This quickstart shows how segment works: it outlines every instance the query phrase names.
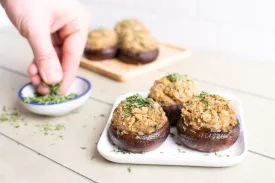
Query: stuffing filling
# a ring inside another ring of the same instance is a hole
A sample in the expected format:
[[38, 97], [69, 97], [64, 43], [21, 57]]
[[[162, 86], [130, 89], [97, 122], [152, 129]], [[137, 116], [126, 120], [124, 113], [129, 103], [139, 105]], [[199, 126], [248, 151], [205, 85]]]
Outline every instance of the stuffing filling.
[[174, 73], [155, 81], [153, 87], [151, 87], [149, 97], [150, 97], [159, 103], [163, 106], [165, 106], [178, 105], [183, 104], [189, 100], [195, 95], [198, 93], [198, 88], [196, 83], [187, 75], [183, 75], [176, 73]]
[[137, 53], [146, 52], [152, 51], [158, 49], [158, 44], [155, 38], [151, 35], [142, 31], [129, 31], [121, 40], [120, 45], [120, 49], [125, 51], [129, 51], [133, 53]]
[[195, 96], [184, 105], [182, 109], [182, 115], [184, 123], [183, 128], [190, 128], [196, 131], [201, 130], [213, 132], [230, 132], [234, 128], [237, 123], [237, 117], [232, 105], [231, 105], [230, 101], [222, 97], [217, 95], [213, 95], [202, 91], [199, 95]]
[[106, 48], [110, 48], [116, 46], [118, 43], [118, 37], [116, 32], [115, 31], [101, 28], [94, 30], [90, 32], [89, 31], [88, 38], [86, 45], [86, 49], [97, 50], [103, 49]]
[[156, 102], [151, 99], [142, 96], [137, 94], [138, 95], [131, 96], [127, 98], [118, 105], [114, 112], [112, 120], [112, 126], [117, 129], [117, 134], [119, 135], [128, 134], [132, 134], [137, 136], [148, 135], [153, 133], [162, 128], [164, 124], [168, 122], [167, 118], [161, 106]]

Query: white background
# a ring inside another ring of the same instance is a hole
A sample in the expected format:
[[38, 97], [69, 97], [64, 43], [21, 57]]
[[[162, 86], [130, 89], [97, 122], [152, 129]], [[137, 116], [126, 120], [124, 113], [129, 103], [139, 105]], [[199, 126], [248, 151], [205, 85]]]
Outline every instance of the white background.
[[[91, 11], [93, 15], [91, 25], [95, 27], [100, 25], [112, 28], [115, 22], [123, 18], [134, 17], [141, 19], [151, 30], [154, 35], [159, 39], [165, 41], [189, 48], [201, 49], [229, 54], [263, 62], [267, 61], [275, 63], [275, 0], [81, 0]], [[1, 8], [0, 13], [0, 27], [9, 25], [9, 22]]]

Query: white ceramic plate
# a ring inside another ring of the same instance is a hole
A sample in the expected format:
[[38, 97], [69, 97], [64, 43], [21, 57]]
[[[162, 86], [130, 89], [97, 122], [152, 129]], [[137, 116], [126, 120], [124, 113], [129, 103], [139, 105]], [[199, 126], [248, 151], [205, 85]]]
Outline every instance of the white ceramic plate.
[[[98, 143], [98, 150], [101, 155], [106, 159], [110, 161], [118, 163], [137, 164], [171, 165], [194, 166], [217, 167], [225, 167], [234, 165], [242, 161], [246, 156], [248, 148], [247, 147], [247, 143], [246, 132], [244, 126], [244, 121], [241, 103], [236, 97], [229, 95], [218, 93], [214, 93], [231, 100], [231, 102], [235, 109], [237, 113], [240, 124], [240, 135], [238, 139], [235, 144], [226, 150], [213, 153], [205, 153], [192, 150], [186, 147], [180, 146], [176, 144], [176, 136], [170, 135], [162, 145], [158, 148], [153, 151], [141, 154], [127, 153], [119, 151], [117, 147], [112, 144], [109, 139], [107, 131], [110, 124], [113, 112], [119, 103], [127, 97], [138, 93], [146, 97], [149, 94], [146, 92], [137, 92], [135, 93], [128, 93], [119, 97], [116, 101], [112, 110], [110, 116], [103, 132]], [[171, 127], [171, 133], [176, 134], [176, 129]]]

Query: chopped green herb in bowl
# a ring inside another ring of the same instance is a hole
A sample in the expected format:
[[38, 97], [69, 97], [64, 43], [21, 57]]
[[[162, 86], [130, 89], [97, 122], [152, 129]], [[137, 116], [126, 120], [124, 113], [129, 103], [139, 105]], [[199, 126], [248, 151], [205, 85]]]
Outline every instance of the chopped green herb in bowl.
[[51, 92], [50, 94], [46, 95], [40, 95], [39, 93], [35, 92], [34, 96], [30, 97], [23, 97], [24, 102], [28, 103], [35, 102], [35, 103], [48, 105], [49, 104], [57, 104], [66, 102], [78, 96], [78, 94], [72, 93], [66, 96], [60, 95], [60, 87], [61, 83], [59, 83], [55, 85], [51, 86], [44, 83], [43, 84], [43, 85], [49, 88]]
[[60, 89], [61, 83], [52, 86], [46, 85], [44, 82], [43, 85], [49, 88], [51, 92], [47, 95], [42, 95], [36, 92], [36, 88], [30, 83], [26, 84], [19, 90], [18, 95], [20, 102], [25, 108], [34, 113], [42, 115], [51, 116], [62, 116], [71, 113], [78, 108], [88, 101], [92, 88], [91, 83], [87, 80], [81, 77], [76, 77], [71, 86], [69, 90], [67, 95], [61, 95]]

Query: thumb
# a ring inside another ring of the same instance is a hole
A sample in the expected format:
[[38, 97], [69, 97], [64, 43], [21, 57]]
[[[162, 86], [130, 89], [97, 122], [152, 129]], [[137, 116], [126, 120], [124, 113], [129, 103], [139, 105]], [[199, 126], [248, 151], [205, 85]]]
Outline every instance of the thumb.
[[57, 54], [54, 48], [51, 38], [50, 31], [44, 31], [47, 29], [41, 29], [38, 31], [34, 31], [29, 34], [27, 38], [32, 48], [34, 56], [34, 62], [36, 65], [40, 76], [43, 81], [48, 84], [52, 85], [57, 83], [61, 81], [63, 77], [62, 68]]

